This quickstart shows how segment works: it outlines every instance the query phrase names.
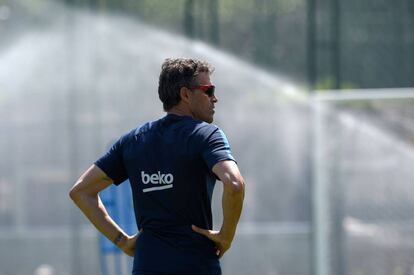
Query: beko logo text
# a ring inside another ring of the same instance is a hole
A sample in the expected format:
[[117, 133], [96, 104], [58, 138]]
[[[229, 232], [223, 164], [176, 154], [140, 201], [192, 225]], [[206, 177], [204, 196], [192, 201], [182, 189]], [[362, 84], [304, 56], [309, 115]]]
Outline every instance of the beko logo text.
[[172, 183], [174, 179], [173, 175], [170, 173], [166, 174], [162, 174], [159, 170], [157, 173], [151, 174], [147, 174], [143, 171], [141, 171], [141, 177], [143, 184], [147, 185], [149, 183], [154, 184], [159, 186], [157, 186], [149, 187], [142, 190], [145, 194], [147, 192], [158, 191], [173, 188], [173, 184]]
[[141, 178], [143, 183], [146, 184], [150, 183], [155, 184], [170, 184], [172, 183], [174, 178], [172, 174], [168, 173], [169, 174], [162, 174], [159, 170], [157, 173], [151, 174], [146, 174], [143, 170], [141, 173]]

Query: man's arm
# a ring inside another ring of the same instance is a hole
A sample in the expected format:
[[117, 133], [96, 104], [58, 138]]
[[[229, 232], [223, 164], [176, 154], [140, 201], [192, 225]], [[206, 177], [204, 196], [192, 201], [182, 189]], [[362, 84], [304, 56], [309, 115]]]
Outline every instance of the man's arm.
[[222, 198], [223, 218], [223, 223], [220, 231], [208, 230], [199, 228], [193, 225], [193, 230], [211, 239], [217, 245], [217, 253], [219, 257], [222, 257], [225, 252], [229, 249], [233, 240], [238, 222], [241, 214], [244, 197], [244, 192], [245, 186], [243, 177], [241, 175], [236, 163], [232, 161], [226, 160], [227, 161], [222, 161], [214, 165], [212, 169], [213, 171], [223, 183], [223, 194]]
[[109, 215], [98, 194], [101, 190], [102, 191], [114, 182], [96, 165], [92, 165], [77, 181], [70, 191], [69, 194], [71, 198], [80, 209], [96, 228], [110, 240], [127, 254], [133, 257], [135, 244], [137, 236], [129, 236], [117, 225]]

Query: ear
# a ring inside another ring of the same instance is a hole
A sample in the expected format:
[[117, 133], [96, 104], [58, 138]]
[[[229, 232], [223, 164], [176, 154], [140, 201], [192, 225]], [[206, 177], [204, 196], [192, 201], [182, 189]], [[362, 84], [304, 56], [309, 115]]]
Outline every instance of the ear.
[[180, 92], [180, 97], [183, 102], [188, 103], [190, 99], [189, 99], [191, 91], [186, 87], [181, 87]]

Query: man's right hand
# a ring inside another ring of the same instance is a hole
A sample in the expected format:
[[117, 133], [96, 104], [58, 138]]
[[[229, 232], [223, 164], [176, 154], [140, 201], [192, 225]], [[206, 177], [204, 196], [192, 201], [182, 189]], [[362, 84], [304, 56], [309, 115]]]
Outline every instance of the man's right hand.
[[118, 243], [118, 247], [126, 254], [131, 257], [134, 257], [136, 241], [137, 241], [139, 234], [138, 232], [137, 234], [136, 234], [132, 236], [126, 236]]

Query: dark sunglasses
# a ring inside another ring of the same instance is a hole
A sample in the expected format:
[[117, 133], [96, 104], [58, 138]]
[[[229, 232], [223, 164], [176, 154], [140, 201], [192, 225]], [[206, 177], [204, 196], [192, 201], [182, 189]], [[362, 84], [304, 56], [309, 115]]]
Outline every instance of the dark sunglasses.
[[194, 86], [189, 88], [192, 89], [197, 89], [202, 91], [210, 97], [213, 97], [215, 93], [215, 86], [213, 85], [201, 85], [199, 86]]

